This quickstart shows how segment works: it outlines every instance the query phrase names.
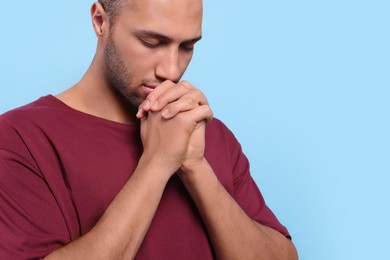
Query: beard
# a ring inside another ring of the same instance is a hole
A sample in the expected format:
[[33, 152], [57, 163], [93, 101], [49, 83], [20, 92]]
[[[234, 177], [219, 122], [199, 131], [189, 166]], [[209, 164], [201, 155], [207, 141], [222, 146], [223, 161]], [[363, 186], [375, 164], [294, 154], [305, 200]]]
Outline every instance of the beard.
[[130, 91], [137, 88], [133, 81], [133, 74], [128, 68], [125, 64], [123, 60], [118, 53], [117, 48], [111, 36], [110, 37], [104, 50], [104, 57], [105, 69], [104, 71], [106, 80], [110, 86], [115, 92], [132, 106], [135, 108], [138, 108], [144, 99], [138, 95], [135, 91]]

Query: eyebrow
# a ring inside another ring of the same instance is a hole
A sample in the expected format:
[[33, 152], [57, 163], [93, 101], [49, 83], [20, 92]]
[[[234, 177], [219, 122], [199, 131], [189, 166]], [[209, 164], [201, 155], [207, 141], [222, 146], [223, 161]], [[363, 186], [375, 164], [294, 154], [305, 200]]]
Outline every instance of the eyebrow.
[[[137, 30], [135, 31], [139, 34], [142, 34], [148, 36], [158, 39], [162, 41], [168, 42], [172, 42], [174, 40], [169, 37], [160, 33], [154, 32], [155, 31], [143, 30]], [[195, 43], [201, 40], [202, 39], [202, 35], [199, 36], [192, 39], [186, 40], [182, 43]]]

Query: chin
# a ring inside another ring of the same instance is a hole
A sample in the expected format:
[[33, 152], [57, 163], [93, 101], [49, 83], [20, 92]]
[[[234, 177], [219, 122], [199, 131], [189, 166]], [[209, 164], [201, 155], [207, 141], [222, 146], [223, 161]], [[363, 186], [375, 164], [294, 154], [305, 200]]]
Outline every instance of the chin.
[[142, 103], [145, 99], [145, 98], [139, 96], [134, 93], [129, 93], [125, 96], [124, 97], [129, 104], [137, 109]]

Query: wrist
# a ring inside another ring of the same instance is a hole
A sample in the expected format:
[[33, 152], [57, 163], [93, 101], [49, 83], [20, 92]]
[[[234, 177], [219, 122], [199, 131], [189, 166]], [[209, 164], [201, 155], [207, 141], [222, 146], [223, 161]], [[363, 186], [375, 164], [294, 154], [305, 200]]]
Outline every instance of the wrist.
[[138, 171], [143, 173], [141, 174], [151, 174], [155, 179], [161, 178], [162, 180], [167, 182], [172, 175], [176, 172], [178, 167], [171, 165], [165, 161], [165, 162], [156, 158], [149, 158], [143, 155], [142, 155], [138, 163], [137, 170]]
[[180, 168], [180, 172], [187, 174], [194, 174], [197, 172], [201, 171], [201, 169], [207, 167], [209, 164], [205, 157], [203, 157], [199, 159], [188, 160], [184, 161]]
[[211, 167], [208, 162], [204, 157], [200, 160], [192, 161], [188, 161], [182, 165], [178, 174], [181, 180], [189, 184], [194, 184], [201, 180], [205, 177], [204, 175], [211, 170], [212, 171]]
[[191, 194], [197, 193], [201, 190], [208, 190], [213, 189], [215, 184], [218, 184], [218, 180], [211, 166], [205, 158], [204, 160], [194, 163], [190, 165], [185, 169], [181, 168], [181, 169], [178, 173], [178, 175], [184, 185]]

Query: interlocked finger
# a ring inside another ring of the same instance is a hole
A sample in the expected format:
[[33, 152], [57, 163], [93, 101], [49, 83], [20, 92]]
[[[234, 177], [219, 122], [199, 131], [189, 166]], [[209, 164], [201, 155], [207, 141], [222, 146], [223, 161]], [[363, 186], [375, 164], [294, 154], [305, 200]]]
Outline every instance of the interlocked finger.
[[187, 81], [182, 81], [176, 84], [170, 81], [166, 81], [151, 92], [145, 101], [141, 104], [139, 112], [137, 115], [138, 119], [144, 117], [150, 111], [163, 111], [163, 115], [166, 119], [171, 118], [175, 116], [179, 113], [191, 110], [197, 107], [197, 106], [208, 105], [208, 101], [202, 92], [194, 87]]

